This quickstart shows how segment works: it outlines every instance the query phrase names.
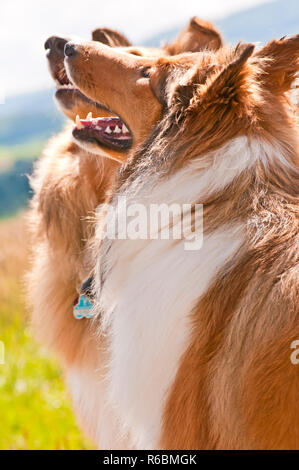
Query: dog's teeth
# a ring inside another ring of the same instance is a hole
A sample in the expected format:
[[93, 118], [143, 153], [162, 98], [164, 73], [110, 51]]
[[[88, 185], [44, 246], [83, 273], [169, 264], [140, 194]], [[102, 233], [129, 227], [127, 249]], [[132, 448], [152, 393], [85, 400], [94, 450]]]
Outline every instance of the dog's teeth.
[[120, 128], [116, 125], [115, 129], [114, 130], [115, 133], [121, 133], [122, 132]]
[[84, 127], [80, 121], [79, 115], [76, 115], [76, 125], [77, 129], [82, 129]]
[[89, 112], [86, 117], [86, 120], [92, 119], [92, 112]]
[[123, 124], [122, 127], [122, 132], [125, 133], [129, 133], [129, 131], [125, 124]]
[[106, 133], [111, 134], [112, 132], [109, 126], [105, 129], [105, 131]]

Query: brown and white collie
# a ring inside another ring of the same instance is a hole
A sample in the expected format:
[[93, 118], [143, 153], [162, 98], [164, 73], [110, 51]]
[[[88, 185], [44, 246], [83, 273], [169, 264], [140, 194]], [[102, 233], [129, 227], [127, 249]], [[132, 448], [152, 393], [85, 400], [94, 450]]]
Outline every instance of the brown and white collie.
[[[94, 43], [68, 43], [65, 48], [67, 72], [71, 80], [84, 94], [108, 107], [124, 121], [137, 147], [119, 174], [110, 202], [116, 210], [120, 196], [147, 209], [150, 204], [193, 204], [192, 226], [196, 228], [197, 204], [203, 204], [203, 241], [201, 249], [186, 252], [184, 239], [102, 239], [102, 227], [98, 231], [93, 247], [95, 260], [94, 283], [95, 311], [98, 315], [99, 333], [105, 332], [109, 345], [107, 368], [108, 406], [112, 409], [130, 437], [129, 446], [144, 449], [299, 449], [299, 368], [290, 361], [292, 341], [299, 339], [299, 304], [298, 195], [299, 181], [298, 130], [286, 96], [298, 71], [299, 35], [272, 41], [255, 53], [253, 45], [244, 44], [231, 48], [160, 58], [133, 57], [118, 50]], [[106, 226], [114, 222], [107, 216]]]
[[[122, 121], [102, 105], [88, 98], [70, 83], [65, 73], [63, 48], [69, 38], [53, 36], [45, 42], [51, 75], [57, 84], [56, 100], [61, 111], [72, 121], [77, 120], [78, 126], [72, 137], [70, 125], [62, 133], [52, 139], [37, 164], [31, 182], [34, 193], [30, 214], [30, 222], [32, 234], [33, 256], [31, 271], [28, 277], [28, 290], [33, 312], [32, 323], [40, 339], [57, 354], [64, 369], [70, 386], [77, 414], [82, 425], [90, 437], [102, 448], [125, 447], [113, 412], [105, 407], [105, 385], [101, 379], [104, 372], [106, 348], [104, 337], [98, 338], [92, 333], [90, 321], [84, 319], [78, 322], [73, 315], [73, 305], [78, 295], [79, 287], [89, 271], [85, 253], [86, 244], [93, 234], [93, 226], [89, 219], [98, 205], [104, 201], [120, 162], [126, 160], [133, 139]], [[206, 48], [217, 49], [222, 45], [221, 37], [212, 25], [194, 17], [188, 26], [174, 42], [165, 47], [164, 54]], [[162, 50], [131, 46], [128, 40], [118, 32], [105, 28], [94, 30], [92, 38], [134, 56], [161, 56]], [[101, 124], [94, 130], [91, 118], [83, 119], [84, 125], [79, 123], [78, 118], [84, 118], [91, 113], [95, 116], [101, 116]]]
[[[97, 155], [81, 148], [73, 141], [71, 131], [74, 124], [68, 124], [63, 132], [51, 139], [35, 167], [31, 182], [34, 193], [29, 214], [29, 220], [32, 238], [32, 265], [28, 276], [27, 289], [32, 312], [32, 323], [39, 339], [57, 355], [68, 379], [80, 370], [80, 379], [77, 386], [70, 385], [77, 417], [81, 425], [89, 436], [96, 441], [97, 430], [92, 421], [92, 417], [102, 402], [91, 403], [90, 392], [97, 389], [100, 395], [96, 373], [92, 375], [90, 371], [99, 370], [98, 344], [90, 330], [90, 322], [83, 320], [79, 321], [73, 317], [73, 307], [78, 295], [79, 288], [89, 269], [85, 265], [84, 247], [86, 242], [93, 234], [92, 224], [88, 220], [97, 205], [105, 200], [106, 193], [119, 166], [118, 160], [125, 151], [116, 142], [110, 143], [108, 133], [106, 138], [110, 147], [105, 147], [105, 141], [93, 141], [88, 144], [97, 149]], [[45, 43], [51, 74], [57, 84], [55, 99], [60, 109], [71, 121], [75, 122], [76, 116], [83, 118], [91, 111], [94, 115], [111, 116], [109, 112], [86, 97], [70, 84], [65, 73], [63, 48], [68, 39], [51, 36]], [[128, 46], [127, 38], [112, 31], [106, 29], [93, 31], [93, 39], [100, 38], [111, 45], [113, 39], [119, 47], [121, 40], [124, 46]], [[87, 392], [85, 388], [89, 374], [93, 376], [93, 384], [89, 379]], [[100, 37], [104, 31], [105, 38]]]

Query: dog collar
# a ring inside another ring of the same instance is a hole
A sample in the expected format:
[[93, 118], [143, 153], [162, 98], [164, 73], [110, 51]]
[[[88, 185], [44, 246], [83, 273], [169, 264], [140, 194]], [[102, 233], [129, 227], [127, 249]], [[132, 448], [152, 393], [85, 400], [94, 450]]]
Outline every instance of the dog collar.
[[76, 319], [80, 320], [83, 318], [91, 319], [94, 315], [92, 312], [92, 309], [93, 305], [87, 297], [83, 295], [79, 295], [74, 301], [73, 314]]

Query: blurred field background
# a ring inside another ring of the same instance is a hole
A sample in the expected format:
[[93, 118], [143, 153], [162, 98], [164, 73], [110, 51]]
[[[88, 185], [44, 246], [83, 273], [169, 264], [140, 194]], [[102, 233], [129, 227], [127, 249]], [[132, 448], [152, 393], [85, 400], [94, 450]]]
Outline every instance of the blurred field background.
[[[31, 196], [27, 176], [31, 172], [34, 160], [38, 158], [48, 138], [61, 129], [64, 119], [56, 109], [52, 99], [53, 89], [47, 89], [8, 96], [4, 103], [0, 105], [0, 339], [5, 345], [5, 364], [0, 366], [0, 449], [84, 449], [92, 447], [77, 429], [71, 408], [70, 398], [66, 392], [60, 368], [54, 358], [50, 358], [48, 353], [34, 341], [28, 322], [24, 296], [23, 278], [28, 262], [28, 239], [26, 235], [24, 210]], [[260, 0], [260, 4], [249, 7], [220, 19], [215, 7], [215, 17], [207, 17], [202, 13], [200, 1], [191, 14], [214, 21], [227, 41], [234, 44], [240, 40], [258, 42], [262, 43], [274, 38], [299, 32], [299, 0], [284, 0], [270, 1]], [[166, 29], [161, 34], [147, 35], [142, 44], [155, 46], [174, 37], [187, 22], [178, 14], [177, 26]], [[120, 27], [112, 20], [118, 10], [111, 6], [112, 15], [110, 23], [104, 23], [99, 12], [98, 19], [92, 27], [107, 26], [114, 28]], [[58, 16], [62, 17], [61, 7], [69, 18], [70, 11], [63, 0], [59, 1]], [[1, 0], [0, 11], [0, 49], [1, 47], [1, 12], [3, 1], [8, 4], [8, 0]], [[129, 28], [120, 29], [134, 40]], [[41, 41], [34, 47], [43, 54]], [[66, 31], [66, 33], [82, 34], [74, 27], [73, 31]], [[9, 0], [12, 9], [16, 0]], [[127, 1], [126, 8], [135, 2]], [[38, 74], [32, 69], [35, 80]], [[48, 6], [53, 8], [56, 0]], [[211, 0], [211, 4], [221, 3]], [[129, 14], [133, 16], [134, 7]], [[47, 61], [42, 57], [44, 66]], [[5, 64], [6, 68], [13, 64]]]
[[0, 449], [88, 449], [93, 447], [82, 436], [75, 423], [70, 404], [70, 399], [63, 384], [61, 372], [55, 360], [50, 358], [48, 353], [35, 343], [28, 325], [25, 305], [23, 285], [23, 274], [28, 264], [28, 239], [25, 226], [25, 217], [22, 213], [18, 217], [0, 222], [0, 277], [1, 281], [0, 298], [0, 338], [5, 346], [5, 364], [0, 366]]

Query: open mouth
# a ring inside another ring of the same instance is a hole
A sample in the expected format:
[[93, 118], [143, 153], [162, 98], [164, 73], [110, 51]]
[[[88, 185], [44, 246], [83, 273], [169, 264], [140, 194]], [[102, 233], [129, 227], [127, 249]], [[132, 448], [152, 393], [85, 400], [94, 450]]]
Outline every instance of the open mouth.
[[64, 107], [71, 109], [74, 104], [84, 103], [84, 107], [88, 109], [88, 105], [93, 109], [98, 109], [98, 118], [92, 118], [92, 112], [88, 113], [86, 119], [80, 119], [78, 115], [76, 118], [76, 125], [72, 132], [75, 139], [83, 142], [96, 144], [100, 146], [104, 146], [113, 150], [122, 151], [126, 151], [131, 147], [133, 139], [129, 130], [123, 121], [118, 117], [100, 117], [101, 109], [107, 114], [107, 108], [95, 102], [87, 97], [76, 88], [69, 80], [63, 67], [58, 71], [56, 71], [55, 81], [57, 90], [55, 96]]
[[54, 79], [57, 89], [64, 87], [73, 87], [73, 85], [70, 81], [66, 73], [65, 67], [63, 61], [63, 59], [55, 57], [54, 58], [50, 55], [50, 52], [48, 52], [47, 57], [48, 57], [48, 61], [49, 69], [53, 79]]
[[132, 144], [132, 139], [130, 131], [119, 117], [99, 117], [93, 118], [90, 112], [85, 119], [79, 119], [79, 116], [76, 117], [76, 125], [73, 131], [73, 136], [77, 139], [83, 140], [83, 141], [96, 143], [100, 145], [103, 145], [111, 149], [126, 150], [130, 148]]
[[68, 109], [71, 109], [74, 105], [76, 100], [80, 99], [82, 101], [91, 103], [95, 105], [95, 103], [80, 92], [70, 81], [67, 76], [63, 63], [58, 65], [50, 67], [52, 76], [54, 79], [56, 86], [56, 90], [55, 97], [62, 105]]

